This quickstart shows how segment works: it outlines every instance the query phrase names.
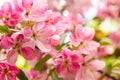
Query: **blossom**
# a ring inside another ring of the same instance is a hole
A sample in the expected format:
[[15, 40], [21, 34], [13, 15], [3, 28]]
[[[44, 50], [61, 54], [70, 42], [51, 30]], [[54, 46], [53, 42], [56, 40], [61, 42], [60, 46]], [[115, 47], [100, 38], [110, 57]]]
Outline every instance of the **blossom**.
[[4, 49], [10, 49], [13, 45], [13, 39], [10, 37], [3, 37], [0, 43], [0, 46]]
[[80, 56], [74, 53], [70, 50], [69, 49], [65, 49], [61, 51], [61, 53], [60, 57], [59, 57], [55, 60], [56, 68], [57, 72], [60, 77], [66, 78], [69, 76], [65, 74], [69, 74], [69, 73], [73, 75], [76, 75], [77, 72], [80, 68], [80, 64], [82, 60], [82, 56]]
[[[120, 6], [120, 1], [116, 0], [108, 0], [104, 1], [101, 1], [99, 6], [98, 7], [98, 17], [99, 17], [103, 20], [108, 17], [116, 19], [119, 17], [119, 11], [120, 7], [119, 4]], [[117, 13], [114, 13], [115, 12]]]
[[[28, 60], [34, 59], [36, 55], [35, 52], [34, 48], [36, 47], [32, 44], [34, 43], [30, 43], [33, 42], [23, 36], [22, 34], [12, 34], [12, 36], [10, 37], [3, 37], [2, 41], [1, 42], [1, 47], [4, 49], [10, 50], [8, 53], [8, 57], [9, 55], [8, 59], [9, 61], [7, 62], [11, 62], [12, 61], [12, 63], [16, 63], [14, 61], [16, 61], [17, 57], [17, 56], [16, 52], [17, 54], [19, 50], [23, 56]], [[13, 61], [14, 60], [10, 60], [13, 59], [10, 57], [14, 57], [15, 60]]]
[[19, 70], [14, 66], [7, 64], [9, 63], [0, 62], [0, 79], [4, 80], [8, 79], [6, 80], [16, 80], [16, 76], [19, 72]]
[[61, 39], [60, 34], [61, 34], [65, 31], [62, 29], [61, 28], [59, 21], [61, 17], [62, 16], [58, 13], [56, 13], [46, 12], [46, 16], [43, 17], [45, 17], [43, 21], [44, 22], [39, 22], [37, 23], [31, 28], [28, 26], [25, 27], [23, 31], [24, 36], [34, 41], [34, 43], [36, 46], [37, 47], [43, 52], [48, 52], [53, 51], [51, 50], [55, 48], [53, 47], [55, 47], [60, 43]]
[[40, 78], [39, 73], [39, 71], [34, 71], [36, 70], [32, 69], [28, 72], [26, 72], [26, 74], [29, 80], [38, 80]]
[[78, 25], [75, 29], [75, 31], [72, 35], [71, 33], [70, 40], [73, 46], [73, 50], [76, 49], [74, 50], [79, 49], [81, 53], [85, 54], [96, 53], [98, 47], [100, 46], [99, 43], [95, 42], [97, 41], [92, 40], [95, 34], [94, 30], [90, 28], [84, 28], [80, 25]]
[[34, 21], [41, 21], [44, 17], [44, 12], [49, 9], [48, 8], [47, 0], [14, 0], [15, 9], [19, 12], [20, 12], [22, 17], [22, 21], [27, 21], [31, 20]]
[[98, 56], [101, 57], [105, 57], [111, 55], [111, 53], [115, 52], [114, 51], [112, 46], [108, 45], [105, 46], [104, 44], [102, 47], [101, 45], [98, 49]]
[[116, 47], [120, 48], [120, 32], [118, 31], [119, 32], [114, 32], [110, 33], [110, 38], [112, 42]]
[[20, 20], [20, 16], [18, 12], [13, 8], [12, 3], [8, 2], [6, 2], [1, 6], [0, 11], [0, 17], [1, 17], [4, 24], [5, 25], [9, 25], [7, 26], [13, 27], [17, 25]]
[[92, 7], [91, 0], [83, 0], [85, 1], [81, 0], [66, 0], [66, 4], [67, 2], [66, 7], [66, 8], [70, 13], [74, 14], [74, 15], [79, 13], [83, 14], [83, 12], [89, 8], [90, 8], [91, 5]]
[[105, 62], [95, 58], [94, 56], [88, 55], [86, 57], [85, 55], [83, 62], [80, 67], [81, 67], [78, 72], [75, 80], [97, 80], [99, 77], [99, 75], [97, 71], [102, 70], [105, 66]]

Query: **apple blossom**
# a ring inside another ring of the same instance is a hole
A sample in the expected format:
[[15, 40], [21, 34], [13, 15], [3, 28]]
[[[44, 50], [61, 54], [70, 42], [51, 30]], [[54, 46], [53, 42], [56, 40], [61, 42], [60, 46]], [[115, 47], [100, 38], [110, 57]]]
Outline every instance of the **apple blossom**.
[[68, 49], [65, 49], [61, 51], [61, 53], [60, 57], [59, 57], [55, 60], [56, 64], [56, 68], [57, 72], [60, 77], [66, 78], [69, 77], [65, 75], [68, 74], [70, 74], [68, 73], [75, 75], [80, 68], [80, 64], [82, 60], [82, 56], [80, 56], [74, 53]]
[[[113, 60], [119, 59], [120, 37], [119, 31], [110, 33], [106, 33], [101, 38], [102, 32], [100, 29], [101, 24], [104, 22], [103, 19], [107, 19], [109, 17], [110, 20], [114, 19], [113, 24], [119, 24], [119, 18], [120, 0], [109, 0], [101, 1], [100, 4], [94, 9], [97, 9], [98, 13], [93, 19], [87, 20], [86, 15], [85, 17], [86, 12], [92, 5], [90, 0], [34, 0], [11, 0], [6, 2], [0, 6], [0, 80], [109, 80], [113, 79], [115, 80], [119, 80], [119, 77], [115, 77], [120, 74], [114, 76], [112, 73], [114, 66], [117, 66], [119, 72], [119, 60], [115, 63], [111, 59], [115, 59]], [[111, 43], [103, 42], [106, 40], [111, 40]], [[114, 46], [111, 52], [110, 46]], [[93, 23], [97, 18], [98, 22]], [[103, 20], [99, 20], [99, 18], [102, 19]], [[95, 26], [91, 26], [91, 24], [94, 25]], [[97, 33], [100, 31], [101, 33]], [[96, 37], [100, 37], [99, 39]], [[106, 62], [106, 67], [105, 65]]]
[[3, 80], [17, 80], [16, 77], [16, 76], [19, 72], [19, 71], [16, 67], [9, 64], [8, 63], [0, 62], [0, 79]]

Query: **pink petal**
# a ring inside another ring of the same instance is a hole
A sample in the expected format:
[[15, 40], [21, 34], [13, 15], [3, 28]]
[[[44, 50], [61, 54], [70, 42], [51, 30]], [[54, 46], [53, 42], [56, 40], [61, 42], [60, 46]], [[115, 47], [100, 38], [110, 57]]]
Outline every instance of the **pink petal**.
[[19, 74], [19, 69], [15, 66], [13, 66], [9, 65], [9, 70], [16, 75], [17, 74]]
[[8, 49], [13, 46], [13, 39], [9, 37], [4, 37], [1, 42], [0, 45], [2, 48], [7, 49]]
[[9, 51], [9, 52], [7, 56], [7, 62], [13, 65], [15, 65], [16, 62], [18, 57], [18, 54], [16, 50], [13, 50]]
[[33, 4], [32, 9], [31, 15], [35, 15], [33, 14], [38, 15], [39, 13], [39, 15], [43, 13], [47, 10], [48, 10], [48, 7], [47, 0], [34, 0]]
[[92, 71], [89, 69], [85, 67], [82, 67], [78, 72], [76, 76], [76, 79], [74, 80], [97, 80], [96, 77], [96, 76], [93, 71]]
[[6, 14], [7, 16], [8, 13], [12, 13], [12, 7], [10, 2], [5, 2], [2, 7], [2, 9], [5, 15]]
[[75, 30], [75, 33], [70, 36], [70, 40], [74, 46], [78, 46], [80, 43], [80, 39], [82, 36], [83, 35], [82, 30], [82, 26], [80, 25], [78, 25]]
[[21, 53], [25, 59], [30, 60], [34, 59], [36, 56], [35, 50], [30, 47], [24, 47], [22, 48], [21, 49]]
[[120, 32], [114, 32], [110, 34], [110, 38], [113, 44], [115, 44], [115, 46], [120, 47]]
[[29, 37], [33, 36], [32, 35], [32, 31], [30, 27], [28, 26], [29, 27], [24, 27], [23, 34], [24, 32], [24, 36]]
[[104, 68], [105, 66], [105, 62], [103, 61], [98, 60], [95, 60], [91, 61], [88, 65], [91, 69], [96, 70], [100, 70]]
[[77, 38], [81, 38], [79, 37], [83, 36], [83, 32], [82, 34], [83, 29], [82, 25], [78, 25], [75, 30], [75, 34]]
[[33, 0], [22, 0], [22, 3], [23, 7], [27, 8], [31, 8], [33, 4]]
[[78, 46], [80, 42], [79, 43], [79, 39], [75, 36], [77, 35], [73, 34], [71, 36], [70, 34], [70, 39], [71, 43], [75, 46]]
[[24, 35], [22, 34], [18, 34], [16, 37], [16, 41], [19, 42], [20, 42], [24, 39]]
[[16, 80], [16, 75], [13, 73], [9, 73], [7, 76], [8, 80]]
[[85, 27], [83, 36], [85, 40], [92, 40], [95, 34], [95, 33], [94, 29], [90, 28], [86, 28]]
[[61, 39], [59, 35], [54, 35], [50, 38], [49, 42], [51, 45], [56, 46], [60, 43]]
[[36, 46], [43, 52], [50, 52], [51, 50], [50, 46], [47, 44], [45, 44], [38, 40], [36, 40]]
[[22, 0], [14, 0], [15, 9], [20, 12], [23, 11]]
[[75, 75], [80, 68], [80, 67], [79, 63], [75, 62], [72, 62], [69, 68], [70, 73], [74, 74]]
[[78, 62], [79, 63], [83, 61], [83, 57], [79, 55], [75, 54], [72, 54], [71, 57], [72, 62]]
[[6, 80], [6, 79], [4, 74], [0, 74], [0, 79], [2, 80]]

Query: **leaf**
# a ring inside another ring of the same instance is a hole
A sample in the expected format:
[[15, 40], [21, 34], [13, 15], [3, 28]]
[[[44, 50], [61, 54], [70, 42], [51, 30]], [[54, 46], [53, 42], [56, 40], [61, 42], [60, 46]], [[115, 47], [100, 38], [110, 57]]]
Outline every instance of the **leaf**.
[[60, 45], [56, 46], [56, 49], [59, 51], [61, 51], [62, 47], [66, 44], [58, 44]]
[[9, 31], [8, 27], [6, 26], [1, 26], [0, 24], [0, 33], [8, 33]]
[[19, 71], [21, 72], [16, 76], [20, 79], [18, 80], [28, 80], [28, 79], [24, 73], [20, 68]]
[[106, 41], [105, 42], [101, 42], [101, 45], [109, 45], [111, 43]]
[[45, 64], [49, 59], [51, 57], [48, 53], [46, 56], [37, 63], [36, 64], [34, 68], [34, 70], [38, 70], [42, 69]]
[[54, 70], [51, 75], [52, 76], [52, 80], [64, 80], [61, 78], [59, 78], [55, 70]]

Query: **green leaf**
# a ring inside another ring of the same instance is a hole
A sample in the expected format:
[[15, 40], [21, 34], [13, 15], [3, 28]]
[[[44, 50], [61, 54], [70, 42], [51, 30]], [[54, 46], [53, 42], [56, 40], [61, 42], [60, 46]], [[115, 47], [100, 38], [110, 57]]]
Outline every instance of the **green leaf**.
[[56, 70], [54, 70], [51, 75], [52, 76], [52, 80], [64, 80], [61, 78], [59, 78], [56, 72]]
[[56, 49], [59, 51], [61, 51], [62, 47], [66, 44], [58, 44], [60, 45], [56, 46]]
[[20, 79], [18, 80], [28, 80], [28, 79], [24, 73], [20, 68], [19, 71], [21, 72], [16, 76]]
[[36, 64], [34, 68], [34, 70], [38, 70], [42, 69], [45, 64], [49, 59], [51, 57], [48, 53], [46, 56], [37, 63]]
[[105, 42], [101, 42], [101, 45], [109, 45], [111, 43], [106, 41]]
[[0, 24], [0, 33], [5, 33], [9, 32], [9, 30], [7, 26], [1, 26]]

